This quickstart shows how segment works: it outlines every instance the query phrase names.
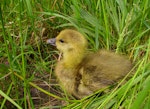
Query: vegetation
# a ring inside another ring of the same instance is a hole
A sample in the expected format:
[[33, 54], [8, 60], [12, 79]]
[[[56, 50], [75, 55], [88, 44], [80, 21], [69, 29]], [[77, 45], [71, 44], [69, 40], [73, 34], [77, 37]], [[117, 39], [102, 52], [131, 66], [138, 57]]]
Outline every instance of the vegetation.
[[[0, 103], [1, 109], [14, 108], [24, 109], [39, 108], [43, 109], [50, 108], [80, 109], [82, 108], [89, 109], [93, 108], [94, 109], [142, 109], [140, 108], [149, 109], [150, 107], [150, 35], [150, 0], [1, 0], [0, 5], [0, 72]], [[60, 30], [65, 28], [74, 28], [83, 33], [89, 42], [89, 50], [97, 51], [99, 49], [106, 49], [127, 55], [135, 64], [134, 70], [135, 74], [124, 85], [120, 86], [123, 80], [117, 86], [107, 93], [99, 95], [102, 89], [91, 96], [80, 100], [76, 100], [71, 97], [60, 88], [56, 81], [54, 71], [53, 71], [58, 55], [57, 50], [53, 47], [46, 44], [46, 39], [57, 35]]]

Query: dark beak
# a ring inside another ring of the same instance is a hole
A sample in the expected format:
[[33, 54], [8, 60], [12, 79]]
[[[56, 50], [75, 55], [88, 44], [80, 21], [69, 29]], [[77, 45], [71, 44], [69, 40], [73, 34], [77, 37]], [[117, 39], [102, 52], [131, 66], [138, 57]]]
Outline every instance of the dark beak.
[[49, 39], [46, 41], [48, 45], [49, 44], [55, 46], [56, 46], [56, 38], [53, 38]]

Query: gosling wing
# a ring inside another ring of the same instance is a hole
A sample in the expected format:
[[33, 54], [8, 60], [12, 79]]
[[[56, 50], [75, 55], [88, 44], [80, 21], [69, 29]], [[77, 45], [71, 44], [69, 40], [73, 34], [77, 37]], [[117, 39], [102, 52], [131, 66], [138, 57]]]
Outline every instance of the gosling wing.
[[111, 52], [105, 51], [99, 51], [101, 52], [91, 54], [86, 57], [83, 64], [82, 65], [82, 69], [81, 67], [80, 72], [82, 76], [82, 81], [81, 79], [82, 84], [83, 84], [88, 87], [93, 91], [103, 88], [104, 88], [115, 83], [121, 79], [130, 71], [132, 67], [131, 62], [124, 57]]

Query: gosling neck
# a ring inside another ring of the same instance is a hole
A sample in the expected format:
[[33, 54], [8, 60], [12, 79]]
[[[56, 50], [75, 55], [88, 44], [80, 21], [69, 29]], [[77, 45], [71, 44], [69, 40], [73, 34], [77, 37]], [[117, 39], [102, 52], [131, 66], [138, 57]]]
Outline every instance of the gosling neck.
[[73, 51], [69, 51], [65, 53], [63, 53], [63, 60], [62, 60], [66, 68], [76, 68], [82, 61], [86, 54], [86, 50], [84, 48], [81, 52], [81, 50], [79, 51], [77, 50]]

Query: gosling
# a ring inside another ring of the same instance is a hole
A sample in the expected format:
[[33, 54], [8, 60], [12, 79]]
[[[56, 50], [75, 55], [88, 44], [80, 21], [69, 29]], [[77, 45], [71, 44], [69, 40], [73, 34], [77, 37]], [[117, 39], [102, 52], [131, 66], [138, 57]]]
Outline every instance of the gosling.
[[62, 58], [57, 64], [55, 69], [55, 73], [63, 89], [64, 89], [69, 93], [76, 97], [76, 98], [80, 99], [89, 95], [100, 89], [105, 88], [116, 83], [120, 80], [127, 75], [127, 74], [132, 68], [132, 63], [127, 59], [123, 56], [109, 51], [103, 50], [101, 50], [95, 53], [92, 53], [87, 50], [87, 41], [83, 35], [77, 31], [75, 30], [69, 29], [65, 29], [60, 32], [57, 37], [52, 39], [48, 39], [47, 42], [48, 43], [52, 45], [55, 45], [59, 51], [63, 54]]

